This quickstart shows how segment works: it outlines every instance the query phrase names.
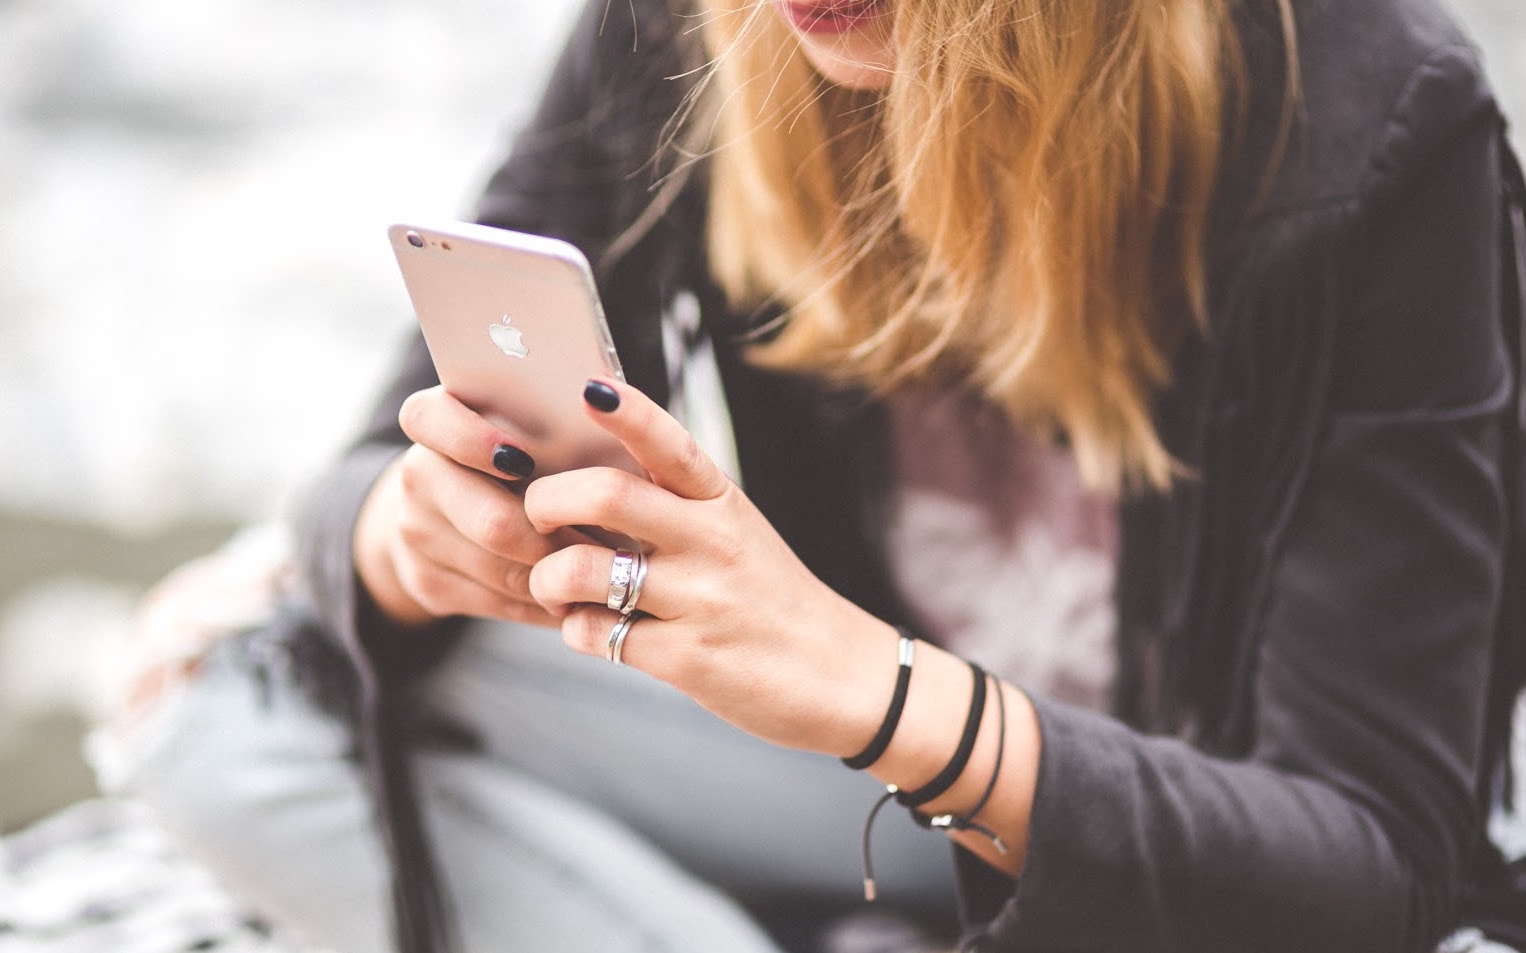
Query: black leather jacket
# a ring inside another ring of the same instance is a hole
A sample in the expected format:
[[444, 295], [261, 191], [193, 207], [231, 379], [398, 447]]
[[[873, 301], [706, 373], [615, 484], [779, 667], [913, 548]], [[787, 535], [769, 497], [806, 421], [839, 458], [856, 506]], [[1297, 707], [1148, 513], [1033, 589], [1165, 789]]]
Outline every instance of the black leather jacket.
[[[1480, 854], [1480, 797], [1505, 693], [1488, 691], [1506, 625], [1519, 645], [1520, 567], [1506, 568], [1519, 508], [1517, 388], [1519, 276], [1506, 273], [1502, 124], [1472, 48], [1430, 0], [1298, 1], [1303, 98], [1293, 142], [1268, 183], [1264, 175], [1282, 104], [1281, 47], [1264, 2], [1246, 3], [1242, 25], [1252, 84], [1245, 134], [1218, 192], [1209, 335], [1186, 346], [1156, 411], [1162, 435], [1191, 473], [1170, 492], [1125, 501], [1118, 587], [1120, 678], [1114, 718], [1036, 698], [1044, 744], [1025, 870], [1015, 882], [960, 856], [970, 950], [1284, 951], [1427, 951], [1454, 922]], [[682, 42], [660, 0], [636, 2], [637, 30], [598, 0], [578, 26], [537, 115], [489, 185], [479, 214], [486, 223], [567, 237], [595, 258], [608, 315], [630, 379], [660, 400], [667, 387], [656, 315], [680, 288], [695, 292], [719, 353], [747, 491], [809, 565], [834, 588], [891, 621], [906, 620], [885, 571], [877, 530], [885, 492], [872, 467], [886, 436], [873, 400], [746, 366], [735, 342], [748, 316], [730, 315], [704, 272], [702, 170], [634, 245], [610, 256], [610, 242], [651, 203], [647, 163], [681, 94]], [[357, 593], [348, 546], [356, 512], [372, 479], [405, 442], [395, 423], [402, 397], [436, 380], [418, 339], [365, 435], [312, 494], [301, 521], [307, 577], [320, 613], [364, 674], [363, 739], [400, 868], [402, 906], [427, 904], [417, 884], [428, 864], [410, 815], [389, 690], [423, 667], [420, 639], [390, 640]]]

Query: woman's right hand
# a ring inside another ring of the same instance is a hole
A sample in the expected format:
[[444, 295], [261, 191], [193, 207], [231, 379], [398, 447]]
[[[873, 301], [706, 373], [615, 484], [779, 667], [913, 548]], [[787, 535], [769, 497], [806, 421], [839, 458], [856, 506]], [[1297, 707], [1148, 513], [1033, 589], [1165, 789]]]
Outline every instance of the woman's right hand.
[[420, 625], [451, 615], [490, 617], [553, 627], [559, 624], [528, 592], [530, 568], [542, 557], [573, 542], [586, 541], [579, 533], [563, 531], [549, 536], [538, 533], [526, 519], [521, 496], [507, 488], [502, 481], [527, 478], [534, 462], [521, 453], [519, 475], [494, 466], [494, 460], [516, 456], [510, 437], [437, 386], [411, 395], [400, 408], [399, 422], [413, 444], [385, 469], [361, 508], [354, 535], [354, 563], [363, 585], [386, 616], [403, 625]]

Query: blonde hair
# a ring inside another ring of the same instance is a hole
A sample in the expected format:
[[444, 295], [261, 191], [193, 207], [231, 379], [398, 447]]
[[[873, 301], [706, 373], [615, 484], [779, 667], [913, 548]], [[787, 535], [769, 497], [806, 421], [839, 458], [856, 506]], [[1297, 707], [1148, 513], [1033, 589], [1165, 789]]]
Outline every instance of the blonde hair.
[[882, 391], [902, 386], [973, 387], [1022, 426], [1067, 436], [1087, 485], [1102, 489], [1169, 485], [1175, 465], [1152, 425], [1151, 397], [1169, 382], [1171, 356], [1184, 335], [1206, 323], [1204, 244], [1212, 191], [1240, 65], [1227, 0], [892, 0], [895, 69], [883, 93], [857, 92], [828, 84], [804, 59], [791, 30], [759, 0], [709, 0], [701, 29], [714, 66], [706, 93], [719, 105], [711, 166], [708, 244], [711, 271], [735, 307], [781, 304], [788, 318], [773, 336], [751, 346], [748, 357], [763, 366], [813, 371]]

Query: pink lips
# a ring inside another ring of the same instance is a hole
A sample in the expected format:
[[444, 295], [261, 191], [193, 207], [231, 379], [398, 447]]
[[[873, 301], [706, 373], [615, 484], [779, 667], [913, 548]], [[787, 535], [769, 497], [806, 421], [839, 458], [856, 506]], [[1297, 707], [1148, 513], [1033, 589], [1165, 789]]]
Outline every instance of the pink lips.
[[858, 27], [884, 13], [888, 0], [830, 0], [826, 2], [793, 2], [789, 0], [778, 0], [778, 5], [782, 14], [795, 28], [807, 33], [818, 34], [841, 33]]

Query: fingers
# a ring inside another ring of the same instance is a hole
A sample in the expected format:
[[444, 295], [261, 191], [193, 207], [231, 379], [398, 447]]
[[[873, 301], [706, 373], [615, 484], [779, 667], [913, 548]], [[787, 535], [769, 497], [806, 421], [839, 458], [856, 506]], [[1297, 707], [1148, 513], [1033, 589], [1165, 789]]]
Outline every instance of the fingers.
[[[567, 543], [588, 538], [572, 532], [574, 527], [596, 526], [678, 551], [685, 549], [682, 536], [695, 534], [694, 518], [683, 509], [693, 501], [713, 500], [736, 488], [673, 418], [635, 389], [617, 382], [590, 381], [584, 394], [590, 416], [616, 437], [651, 476], [649, 481], [615, 469], [591, 468], [549, 476], [528, 485], [524, 499], [505, 491], [497, 478], [513, 473], [526, 477], [534, 466], [506, 434], [438, 387], [416, 393], [403, 403], [399, 424], [414, 443], [404, 458], [400, 477], [406, 502], [395, 528], [399, 584], [425, 609], [435, 614], [464, 614], [522, 618], [528, 613], [547, 621], [576, 612], [581, 605], [603, 606], [609, 592], [611, 551], [605, 547]], [[653, 586], [642, 594], [642, 610], [663, 611], [665, 594]]]
[[[578, 545], [565, 548], [539, 561], [529, 575], [529, 591], [536, 601], [554, 615], [563, 616], [583, 605], [606, 606], [610, 590], [615, 551], [596, 545]], [[671, 597], [680, 582], [672, 575], [679, 568], [676, 562], [668, 561], [658, 568], [658, 557], [646, 557], [646, 571], [637, 595], [637, 606], [642, 612], [666, 618], [675, 608]], [[665, 575], [666, 579], [660, 585], [655, 581]]]
[[478, 545], [465, 537], [436, 510], [409, 508], [399, 518], [396, 529], [399, 542], [422, 560], [447, 567], [487, 588], [497, 590], [520, 601], [533, 602], [528, 586], [530, 565], [500, 555]]
[[462, 465], [494, 477], [516, 480], [529, 478], [534, 468], [534, 460], [518, 446], [516, 440], [448, 394], [440, 385], [409, 395], [399, 410], [399, 423], [408, 438]]
[[644, 479], [621, 470], [600, 467], [568, 471], [543, 477], [528, 486], [524, 496], [524, 512], [531, 526], [539, 533], [550, 533], [564, 527], [596, 526], [628, 538], [644, 540], [660, 549], [681, 548], [685, 537], [693, 532], [692, 515], [684, 512], [686, 501]]
[[619, 439], [657, 485], [685, 499], [704, 500], [717, 498], [733, 484], [699, 447], [691, 435], [664, 410], [635, 388], [621, 382], [599, 379], [588, 382], [584, 394], [586, 409], [592, 419]]
[[515, 598], [500, 589], [490, 587], [457, 572], [453, 566], [432, 561], [414, 551], [400, 555], [396, 562], [399, 582], [412, 599], [437, 618], [458, 615], [503, 619], [556, 628], [558, 620], [536, 603]]
[[619, 613], [600, 607], [583, 606], [569, 613], [561, 622], [561, 630], [564, 642], [570, 648], [582, 654], [608, 657], [608, 640], [614, 626], [619, 620]]
[[494, 480], [461, 465], [424, 445], [415, 445], [403, 454], [398, 471], [402, 500], [392, 519], [392, 560], [399, 585], [411, 599], [433, 616], [456, 615], [488, 616], [554, 626], [558, 621], [529, 595], [529, 568], [558, 545], [535, 531], [524, 514], [523, 500]]
[[533, 525], [543, 534], [569, 526], [598, 526], [625, 537], [644, 540], [661, 550], [683, 548], [695, 536], [695, 513], [684, 506], [687, 501], [714, 501], [737, 488], [701, 450], [690, 434], [669, 415], [639, 391], [624, 384], [597, 380], [588, 382], [584, 397], [590, 416], [619, 439], [650, 477], [647, 481], [618, 469], [590, 467], [542, 477], [525, 490], [526, 510]]
[[554, 550], [557, 544], [540, 534], [528, 519], [522, 498], [506, 490], [495, 480], [469, 470], [429, 447], [416, 445], [405, 454], [400, 475], [410, 511], [423, 529], [441, 529], [447, 527], [456, 535], [487, 552], [515, 562], [530, 565]]
[[[608, 608], [584, 606], [570, 613], [561, 622], [561, 633], [565, 645], [580, 653], [613, 661], [611, 640], [621, 616]], [[663, 641], [663, 622], [639, 612], [634, 615], [619, 644], [619, 663], [662, 677], [660, 672], [652, 669], [669, 652], [657, 651]]]

